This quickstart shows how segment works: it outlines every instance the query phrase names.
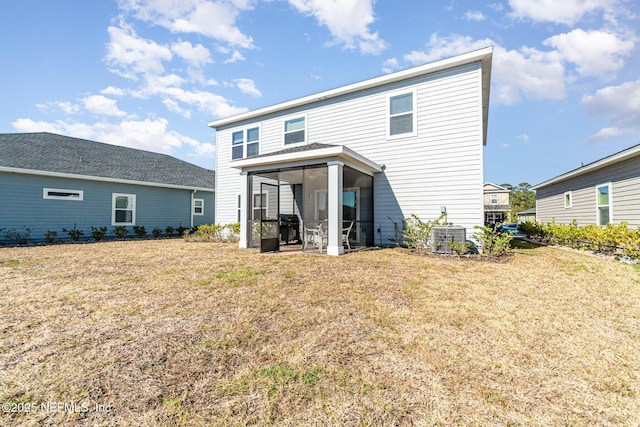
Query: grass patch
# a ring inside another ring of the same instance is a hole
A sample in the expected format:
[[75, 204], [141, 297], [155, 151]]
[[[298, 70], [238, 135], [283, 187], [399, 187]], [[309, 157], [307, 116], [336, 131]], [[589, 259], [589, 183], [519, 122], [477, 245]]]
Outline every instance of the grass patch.
[[[194, 244], [179, 238], [153, 241], [115, 241], [93, 245], [90, 252], [81, 245], [64, 245], [2, 248], [0, 266], [0, 401], [9, 403], [46, 402], [87, 402], [91, 409], [84, 413], [11, 412], [0, 414], [2, 425], [219, 425], [638, 425], [640, 421], [640, 267], [551, 247], [521, 246], [507, 262], [472, 262], [454, 257], [418, 256], [404, 249], [389, 249], [329, 257], [300, 254], [262, 255], [253, 250], [238, 250], [235, 244], [211, 243]], [[96, 404], [110, 411], [95, 411]]]

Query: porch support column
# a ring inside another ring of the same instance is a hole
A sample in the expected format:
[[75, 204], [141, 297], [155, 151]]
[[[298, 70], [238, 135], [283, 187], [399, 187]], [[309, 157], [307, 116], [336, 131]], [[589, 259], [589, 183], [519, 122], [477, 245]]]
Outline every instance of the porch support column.
[[336, 256], [344, 253], [344, 249], [342, 243], [342, 235], [343, 211], [342, 207], [343, 203], [343, 163], [338, 161], [331, 161], [327, 163], [328, 169], [328, 192], [327, 190], [328, 225], [327, 254]]
[[244, 249], [249, 247], [251, 229], [248, 225], [249, 199], [250, 176], [245, 170], [239, 173], [241, 177], [240, 196], [240, 225], [239, 248]]

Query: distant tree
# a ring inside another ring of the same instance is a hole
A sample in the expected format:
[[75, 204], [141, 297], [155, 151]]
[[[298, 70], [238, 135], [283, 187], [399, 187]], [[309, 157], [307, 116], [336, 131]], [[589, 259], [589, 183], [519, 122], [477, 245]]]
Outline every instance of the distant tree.
[[510, 190], [510, 207], [512, 220], [515, 220], [517, 213], [536, 206], [536, 194], [531, 188], [530, 184], [526, 182], [523, 182], [515, 186], [508, 184], [502, 184], [502, 186]]

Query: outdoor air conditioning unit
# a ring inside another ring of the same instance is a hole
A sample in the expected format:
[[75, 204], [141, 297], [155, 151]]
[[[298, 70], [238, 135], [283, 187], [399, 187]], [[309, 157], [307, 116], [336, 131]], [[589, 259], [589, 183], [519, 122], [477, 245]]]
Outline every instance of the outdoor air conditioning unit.
[[433, 253], [451, 254], [454, 253], [450, 243], [463, 244], [466, 240], [466, 230], [464, 227], [457, 225], [446, 225], [442, 226], [433, 226], [430, 239], [431, 243], [431, 248]]

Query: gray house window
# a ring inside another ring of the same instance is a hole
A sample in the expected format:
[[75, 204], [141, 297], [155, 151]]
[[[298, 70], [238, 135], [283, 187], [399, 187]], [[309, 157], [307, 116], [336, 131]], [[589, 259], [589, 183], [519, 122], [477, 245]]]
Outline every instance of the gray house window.
[[136, 215], [136, 194], [133, 194], [112, 193], [112, 225], [135, 225]]
[[284, 121], [284, 145], [302, 143], [306, 142], [305, 141], [306, 125], [306, 120], [304, 116], [298, 117]]
[[388, 108], [389, 118], [388, 133], [390, 137], [397, 136], [408, 136], [415, 135], [416, 128], [415, 103], [415, 91], [411, 91], [409, 92], [390, 96], [389, 99], [389, 110]]
[[[232, 160], [241, 159], [247, 157], [254, 157], [259, 155], [260, 127], [256, 127], [231, 133], [232, 134]], [[246, 146], [246, 154], [245, 151], [245, 144]]]
[[564, 193], [564, 207], [567, 208], [571, 208], [572, 206], [572, 192], [570, 191], [568, 191]]
[[43, 188], [43, 199], [68, 200], [83, 201], [83, 191], [81, 190], [57, 189], [55, 188]]
[[602, 226], [608, 224], [611, 220], [611, 183], [607, 183], [596, 186], [596, 191], [597, 217], [598, 225]]

